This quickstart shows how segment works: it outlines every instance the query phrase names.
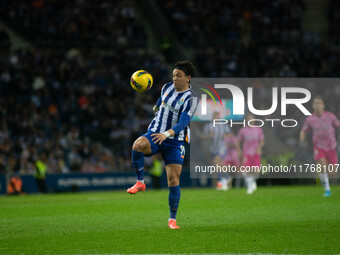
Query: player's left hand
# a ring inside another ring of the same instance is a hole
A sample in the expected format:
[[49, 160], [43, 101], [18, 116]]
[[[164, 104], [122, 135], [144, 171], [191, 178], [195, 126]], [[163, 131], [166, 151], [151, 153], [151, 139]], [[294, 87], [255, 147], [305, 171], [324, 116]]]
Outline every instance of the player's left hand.
[[257, 154], [261, 156], [262, 154], [262, 148], [260, 147], [258, 147], [256, 151]]
[[166, 138], [166, 136], [162, 133], [155, 133], [150, 135], [153, 137], [152, 140], [153, 141], [157, 144], [158, 142], [159, 146]]

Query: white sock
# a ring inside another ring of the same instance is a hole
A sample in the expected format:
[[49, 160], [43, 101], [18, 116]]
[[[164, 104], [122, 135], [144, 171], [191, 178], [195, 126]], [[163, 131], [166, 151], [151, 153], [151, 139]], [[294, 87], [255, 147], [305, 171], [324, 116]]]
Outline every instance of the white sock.
[[324, 187], [325, 191], [329, 191], [330, 190], [330, 186], [329, 181], [328, 173], [324, 173], [324, 180], [325, 186]]
[[323, 173], [319, 173], [318, 176], [319, 174], [319, 178], [321, 183], [323, 187], [324, 188], [325, 188], [324, 179]]
[[250, 190], [251, 188], [251, 186], [252, 178], [248, 177], [246, 177], [245, 180], [247, 189]]
[[138, 180], [138, 182], [142, 183], [143, 184], [144, 184], [144, 180]]
[[329, 179], [328, 174], [326, 173], [319, 173], [319, 177], [325, 191], [326, 191], [330, 190]]
[[257, 185], [256, 180], [255, 178], [252, 178], [252, 186], [253, 190], [256, 190], [257, 189]]

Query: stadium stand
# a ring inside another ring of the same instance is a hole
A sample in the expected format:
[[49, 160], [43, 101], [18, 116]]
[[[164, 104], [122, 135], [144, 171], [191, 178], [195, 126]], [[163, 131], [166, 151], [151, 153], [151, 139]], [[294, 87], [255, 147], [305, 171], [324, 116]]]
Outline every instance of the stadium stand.
[[9, 34], [5, 31], [1, 29], [0, 30], [0, 50], [6, 52], [8, 51], [11, 45]]
[[169, 21], [173, 30], [178, 31], [177, 35], [186, 47], [199, 47], [231, 41], [238, 41], [246, 37], [260, 41], [267, 40], [273, 41], [291, 40], [291, 38], [297, 37], [302, 33], [301, 28], [304, 5], [304, 1], [295, 1], [291, 0], [283, 1], [252, 1], [248, 0], [242, 1], [229, 1], [217, 2], [205, 0], [198, 3], [191, 1], [170, 0], [162, 3], [161, 7]]
[[329, 34], [330, 38], [336, 42], [334, 43], [339, 43], [340, 37], [340, 14], [340, 2], [336, 0], [331, 0], [329, 6], [329, 27], [330, 25]]
[[[121, 48], [111, 54], [100, 55], [95, 51], [91, 52], [72, 49], [67, 52], [43, 51], [16, 52], [12, 54], [0, 55], [0, 70], [1, 94], [7, 96], [0, 99], [1, 111], [1, 137], [0, 153], [7, 156], [3, 159], [10, 157], [20, 160], [20, 167], [23, 172], [32, 173], [36, 159], [40, 153], [48, 153], [49, 169], [50, 173], [73, 171], [93, 171], [94, 166], [97, 171], [112, 171], [116, 169], [123, 169], [129, 166], [131, 134], [140, 130], [140, 126], [146, 127], [145, 110], [139, 110], [133, 94], [127, 85], [131, 73], [139, 67], [143, 66], [152, 72], [155, 78], [161, 81], [167, 76], [167, 70], [159, 57], [128, 48]], [[150, 102], [143, 100], [144, 105], [152, 102], [150, 96]]]
[[[292, 0], [278, 1], [263, 0], [259, 1], [225, 1], [221, 3], [210, 1], [202, 1], [198, 3], [190, 1], [169, 0], [158, 4], [173, 30], [178, 31], [177, 37], [189, 51], [194, 47], [193, 54], [199, 67], [201, 75], [205, 77], [278, 77], [282, 78], [291, 77], [340, 77], [340, 63], [339, 50], [321, 36], [311, 38], [304, 35], [303, 26], [303, 16], [306, 9], [305, 2]], [[302, 153], [295, 148], [298, 142], [298, 129], [292, 130], [276, 127], [275, 132], [282, 142], [296, 150], [297, 155]], [[330, 31], [331, 39], [335, 39], [338, 33], [337, 27], [339, 23], [336, 1], [331, 1], [330, 5], [331, 15]], [[336, 103], [336, 98], [340, 93], [336, 90], [328, 93], [327, 108], [339, 116], [340, 110]], [[262, 106], [270, 108], [271, 98], [263, 87], [257, 87], [257, 92], [261, 97]], [[319, 94], [325, 88], [316, 88], [311, 94]], [[303, 117], [297, 112], [293, 112], [295, 118], [302, 121]]]
[[27, 1], [12, 1], [0, 0], [0, 13], [1, 19], [17, 32], [40, 47], [47, 46], [71, 46], [77, 45], [78, 47], [89, 46], [95, 46], [99, 47], [123, 44], [144, 46], [146, 42], [146, 36], [143, 28], [136, 20], [135, 13], [132, 5], [127, 1], [122, 0], [114, 1], [101, 0], [94, 3], [90, 1], [75, 1], [57, 0], [45, 1], [41, 0]]
[[[0, 93], [7, 96], [0, 98], [1, 119], [0, 134], [0, 171], [4, 172], [8, 169], [15, 169], [25, 173], [32, 173], [35, 161], [40, 154], [48, 151], [48, 173], [75, 172], [131, 171], [130, 150], [132, 140], [145, 129], [152, 114], [151, 109], [161, 86], [169, 78], [168, 65], [160, 53], [149, 53], [145, 48], [148, 39], [143, 25], [138, 21], [133, 2], [125, 1], [101, 1], [97, 2], [77, 1], [67, 4], [63, 1], [8, 1], [0, 0], [0, 13], [1, 21], [22, 36], [33, 43], [34, 49], [9, 52], [11, 44], [8, 34], [0, 30], [1, 51], [0, 56]], [[340, 53], [326, 41], [320, 40], [313, 41], [304, 38], [302, 19], [305, 6], [302, 0], [268, 1], [226, 1], [218, 4], [212, 1], [186, 1], [171, 0], [163, 2], [157, 2], [165, 20], [176, 33], [182, 47], [192, 51], [200, 75], [207, 77], [340, 77]], [[144, 96], [142, 102], [132, 93], [128, 83], [130, 75], [142, 67], [150, 71], [156, 81], [154, 89]], [[337, 38], [338, 15], [336, 11], [339, 5], [331, 9], [330, 34], [333, 39]], [[297, 144], [297, 134], [287, 134], [278, 127], [276, 133], [289, 147]], [[329, 108], [340, 115], [335, 98], [340, 92], [334, 91], [330, 95]], [[270, 97], [263, 97], [263, 105], [270, 105]]]

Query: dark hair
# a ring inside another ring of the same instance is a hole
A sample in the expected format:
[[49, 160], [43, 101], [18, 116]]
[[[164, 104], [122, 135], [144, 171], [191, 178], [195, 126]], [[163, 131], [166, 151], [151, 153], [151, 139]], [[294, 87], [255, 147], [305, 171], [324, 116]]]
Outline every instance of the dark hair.
[[182, 61], [179, 61], [175, 63], [174, 68], [175, 69], [177, 69], [181, 70], [187, 75], [193, 76], [195, 71], [195, 67], [194, 66], [190, 61], [186, 60]]
[[323, 101], [324, 103], [324, 100], [322, 96], [320, 95], [316, 95], [314, 98], [314, 100], [319, 99]]

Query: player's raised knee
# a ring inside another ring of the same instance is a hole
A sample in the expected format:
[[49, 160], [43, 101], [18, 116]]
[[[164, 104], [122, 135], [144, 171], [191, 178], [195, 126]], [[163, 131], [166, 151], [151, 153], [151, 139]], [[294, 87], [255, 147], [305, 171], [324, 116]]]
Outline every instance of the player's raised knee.
[[133, 150], [142, 152], [145, 147], [145, 142], [144, 144], [143, 140], [139, 139], [137, 139], [133, 144], [132, 148]]
[[141, 137], [137, 139], [134, 143], [132, 147], [133, 150], [141, 152], [146, 153], [146, 152], [148, 148], [148, 142], [146, 138], [145, 137]]

